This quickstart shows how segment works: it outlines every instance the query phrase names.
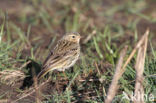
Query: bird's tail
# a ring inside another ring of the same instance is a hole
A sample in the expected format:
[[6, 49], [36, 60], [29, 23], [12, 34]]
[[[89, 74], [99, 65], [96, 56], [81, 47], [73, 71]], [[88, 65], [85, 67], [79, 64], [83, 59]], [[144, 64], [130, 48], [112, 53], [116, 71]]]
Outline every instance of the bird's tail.
[[38, 80], [45, 76], [51, 69], [49, 68], [47, 69], [43, 69], [37, 76]]

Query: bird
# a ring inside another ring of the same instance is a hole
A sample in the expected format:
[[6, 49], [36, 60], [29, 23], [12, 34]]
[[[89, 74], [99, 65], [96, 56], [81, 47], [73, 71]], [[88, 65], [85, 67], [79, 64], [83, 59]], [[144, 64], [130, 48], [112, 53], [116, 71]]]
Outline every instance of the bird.
[[74, 65], [78, 59], [80, 55], [80, 39], [81, 37], [79, 33], [75, 32], [70, 32], [68, 33], [67, 33], [59, 40], [54, 48], [49, 54], [45, 61], [44, 60], [43, 66], [40, 73], [37, 76], [38, 79], [40, 79], [45, 76], [48, 72], [56, 70], [59, 71], [63, 71], [63, 72], [67, 69], [68, 69]]

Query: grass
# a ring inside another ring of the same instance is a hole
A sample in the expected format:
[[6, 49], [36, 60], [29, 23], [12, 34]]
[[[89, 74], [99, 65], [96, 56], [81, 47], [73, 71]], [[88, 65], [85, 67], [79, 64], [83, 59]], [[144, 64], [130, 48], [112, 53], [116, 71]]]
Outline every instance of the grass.
[[[82, 53], [80, 59], [75, 66], [71, 69], [65, 72], [66, 76], [65, 78], [63, 73], [55, 74], [53, 72], [53, 84], [51, 84], [51, 88], [55, 88], [51, 93], [44, 92], [46, 93], [41, 95], [46, 98], [45, 102], [52, 103], [69, 102], [67, 103], [76, 102], [81, 102], [96, 103], [103, 102], [112, 79], [114, 73], [114, 69], [119, 56], [119, 52], [126, 43], [129, 47], [127, 57], [134, 46], [146, 28], [145, 27], [151, 28], [151, 31], [149, 41], [148, 50], [146, 58], [144, 76], [145, 76], [145, 80], [144, 84], [145, 88], [145, 94], [155, 94], [156, 90], [155, 73], [156, 75], [156, 46], [154, 43], [155, 37], [155, 29], [154, 25], [156, 20], [152, 15], [154, 6], [152, 7], [150, 6], [154, 1], [151, 0], [148, 2], [144, 0], [135, 0], [118, 2], [105, 0], [104, 1], [100, 0], [97, 2], [90, 2], [86, 0], [74, 1], [68, 0], [70, 1], [54, 1], [46, 0], [42, 1], [38, 0], [34, 0], [33, 2], [29, 1], [24, 4], [30, 5], [33, 12], [28, 12], [23, 15], [19, 15], [24, 12], [25, 8], [15, 12], [10, 9], [5, 12], [1, 7], [0, 16], [0, 70], [19, 70], [20, 67], [30, 59], [41, 65], [50, 51], [50, 49], [54, 47], [58, 39], [62, 37], [65, 32], [74, 31], [78, 31], [82, 36], [82, 42], [90, 35], [92, 31], [96, 31], [96, 34], [85, 44], [81, 43], [81, 51]], [[120, 88], [116, 96], [113, 101], [113, 103], [121, 102], [122, 103], [131, 103], [127, 99], [122, 99], [124, 95], [123, 91], [128, 94], [130, 94], [134, 91], [135, 77], [134, 65], [136, 58], [135, 56], [126, 69], [126, 71], [123, 76], [120, 80]], [[26, 66], [21, 69], [27, 76], [31, 75]], [[0, 100], [7, 97], [8, 94], [0, 94]], [[34, 102], [32, 98], [26, 98], [25, 100], [30, 102]], [[56, 89], [57, 84], [60, 89]], [[152, 103], [151, 101], [147, 101], [147, 103]], [[23, 2], [19, 5], [23, 6]], [[12, 92], [8, 90], [5, 92]], [[21, 93], [17, 92], [16, 95]], [[146, 13], [148, 9], [149, 13]], [[15, 93], [10, 93], [13, 95]], [[49, 2], [53, 2], [52, 4]], [[12, 100], [12, 96], [10, 97]], [[0, 89], [1, 92], [1, 86]]]

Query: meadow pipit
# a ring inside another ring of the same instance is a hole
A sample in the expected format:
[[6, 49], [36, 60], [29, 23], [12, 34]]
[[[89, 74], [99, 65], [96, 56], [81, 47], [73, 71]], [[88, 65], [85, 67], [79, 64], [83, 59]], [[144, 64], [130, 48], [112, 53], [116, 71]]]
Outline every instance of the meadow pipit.
[[80, 43], [79, 45], [80, 39], [80, 35], [77, 33], [68, 33], [64, 35], [57, 43], [57, 44], [53, 50], [50, 54], [45, 61], [45, 64], [44, 62], [43, 67], [41, 71], [38, 75], [38, 79], [39, 79], [45, 75], [50, 71], [56, 70], [59, 71], [65, 71], [65, 69], [68, 69], [75, 64], [79, 57], [80, 53]]

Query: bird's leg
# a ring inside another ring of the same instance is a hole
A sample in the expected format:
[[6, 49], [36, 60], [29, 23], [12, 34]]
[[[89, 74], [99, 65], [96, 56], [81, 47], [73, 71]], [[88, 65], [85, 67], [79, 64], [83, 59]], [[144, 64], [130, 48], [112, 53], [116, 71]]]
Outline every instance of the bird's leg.
[[65, 73], [65, 69], [63, 69], [63, 74], [66, 79], [67, 77]]

